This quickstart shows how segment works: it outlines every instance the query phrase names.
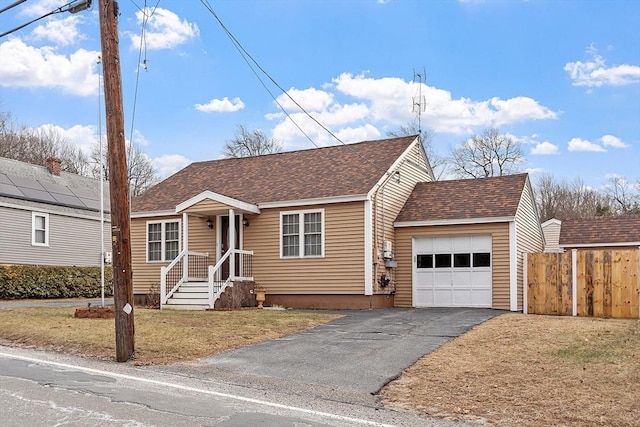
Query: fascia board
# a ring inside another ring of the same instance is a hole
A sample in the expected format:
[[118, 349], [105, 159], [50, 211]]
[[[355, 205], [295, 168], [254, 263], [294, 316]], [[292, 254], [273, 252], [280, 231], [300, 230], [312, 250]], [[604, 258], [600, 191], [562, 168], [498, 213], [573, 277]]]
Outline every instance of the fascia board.
[[398, 228], [402, 227], [434, 226], [449, 225], [481, 224], [493, 223], [510, 222], [516, 221], [514, 216], [508, 216], [506, 217], [475, 218], [464, 219], [442, 220], [409, 221], [395, 222], [393, 226]]
[[379, 187], [384, 184], [387, 178], [391, 175], [392, 171], [399, 167], [402, 162], [404, 162], [405, 158], [411, 151], [415, 146], [415, 145], [420, 143], [420, 140], [417, 136], [415, 139], [406, 149], [394, 162], [385, 172], [379, 180], [370, 190], [367, 195], [367, 200], [372, 200], [373, 196]]
[[174, 213], [180, 213], [186, 209], [204, 200], [212, 200], [243, 211], [259, 214], [261, 210], [254, 204], [252, 204], [217, 193], [207, 190], [177, 205]]
[[323, 198], [302, 199], [296, 200], [259, 203], [258, 206], [261, 209], [276, 208], [295, 207], [309, 205], [316, 205], [327, 204], [344, 203], [358, 201], [363, 201], [367, 200], [367, 195], [357, 195], [353, 196], [342, 196]]

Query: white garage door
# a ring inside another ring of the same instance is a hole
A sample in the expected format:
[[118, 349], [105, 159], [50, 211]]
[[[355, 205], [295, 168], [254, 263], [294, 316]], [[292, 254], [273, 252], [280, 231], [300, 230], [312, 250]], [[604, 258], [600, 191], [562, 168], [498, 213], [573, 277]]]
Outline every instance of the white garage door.
[[458, 236], [414, 238], [413, 245], [413, 260], [414, 264], [413, 283], [413, 299], [415, 307], [492, 307], [492, 279], [491, 268], [492, 258], [491, 249], [492, 239], [490, 235], [475, 235], [473, 236]]

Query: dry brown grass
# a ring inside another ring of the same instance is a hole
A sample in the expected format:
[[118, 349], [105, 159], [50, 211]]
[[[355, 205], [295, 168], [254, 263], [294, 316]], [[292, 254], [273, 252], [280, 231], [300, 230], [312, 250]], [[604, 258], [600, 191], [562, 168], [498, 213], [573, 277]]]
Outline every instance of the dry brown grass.
[[[210, 311], [181, 311], [136, 309], [134, 313], [135, 319], [135, 364], [161, 364], [196, 359], [227, 350], [305, 330], [342, 316], [308, 312], [264, 310]], [[74, 319], [75, 308], [23, 308], [0, 310], [0, 343], [29, 346], [112, 360], [115, 356], [115, 325], [113, 319]]]
[[640, 420], [640, 321], [508, 314], [490, 320], [425, 357], [384, 390], [383, 397], [386, 405], [432, 415], [480, 418], [501, 426], [638, 426]]

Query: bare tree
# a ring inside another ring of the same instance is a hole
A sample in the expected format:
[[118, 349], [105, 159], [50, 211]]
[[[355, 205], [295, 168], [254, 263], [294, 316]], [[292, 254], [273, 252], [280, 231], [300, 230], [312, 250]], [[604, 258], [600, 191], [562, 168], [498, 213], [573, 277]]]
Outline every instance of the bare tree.
[[[160, 180], [151, 161], [144, 152], [129, 140], [126, 141], [127, 171], [130, 195], [134, 197], [142, 194], [145, 190], [158, 183]], [[101, 160], [100, 146], [97, 142], [92, 149], [91, 160], [91, 175], [97, 178], [100, 177], [105, 180], [109, 180], [109, 173], [106, 160]], [[105, 157], [107, 152], [107, 145], [105, 140], [102, 147], [102, 156]]]
[[582, 180], [576, 178], [573, 182], [557, 181], [551, 174], [544, 174], [537, 180], [535, 188], [537, 206], [541, 221], [545, 221], [552, 218], [556, 218], [561, 220], [599, 216], [609, 216], [613, 214], [610, 205], [610, 201], [606, 195], [596, 190], [585, 185]]
[[248, 157], [281, 152], [283, 148], [282, 144], [273, 138], [268, 138], [263, 132], [258, 130], [251, 132], [243, 125], [239, 123], [233, 138], [225, 141], [224, 156], [229, 158]]
[[435, 152], [432, 145], [434, 132], [428, 129], [424, 130], [420, 129], [417, 122], [414, 121], [400, 127], [397, 131], [393, 131], [387, 132], [387, 136], [392, 137], [398, 137], [414, 135], [419, 135], [432, 170], [434, 175], [434, 180], [440, 180], [446, 173], [448, 166], [448, 158]]
[[518, 165], [524, 161], [524, 155], [520, 144], [507, 135], [501, 135], [497, 128], [486, 129], [481, 135], [476, 135], [457, 147], [451, 149], [451, 167], [454, 174], [461, 178], [476, 178], [509, 175], [518, 171]]
[[62, 159], [61, 170], [72, 173], [84, 175], [89, 174], [89, 161], [79, 148], [74, 147], [66, 141], [60, 133], [53, 129], [33, 129], [22, 126], [17, 126], [14, 122], [10, 113], [0, 112], [0, 156], [42, 166], [48, 158], [55, 157]]
[[620, 176], [610, 177], [608, 182], [604, 187], [604, 193], [609, 200], [610, 206], [615, 215], [635, 215], [640, 214], [640, 181], [635, 184], [630, 182], [625, 178]]

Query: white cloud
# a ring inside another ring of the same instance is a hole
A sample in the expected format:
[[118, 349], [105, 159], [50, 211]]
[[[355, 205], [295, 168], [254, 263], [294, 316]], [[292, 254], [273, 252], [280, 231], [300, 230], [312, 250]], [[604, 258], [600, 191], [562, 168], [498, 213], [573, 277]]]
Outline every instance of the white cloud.
[[245, 105], [240, 98], [236, 97], [230, 100], [226, 97], [222, 99], [213, 99], [206, 104], [195, 104], [195, 108], [199, 111], [207, 113], [214, 112], [234, 112], [243, 109]]
[[61, 7], [61, 1], [57, 0], [39, 0], [34, 2], [28, 2], [25, 6], [20, 9], [20, 14], [24, 16], [38, 17], [55, 10]]
[[580, 151], [601, 152], [605, 152], [606, 150], [600, 146], [587, 140], [584, 140], [580, 138], [572, 138], [568, 144], [568, 151]]
[[177, 172], [193, 162], [182, 155], [174, 154], [168, 154], [162, 156], [151, 159], [151, 162], [161, 179], [163, 179]]
[[526, 168], [522, 171], [525, 173], [532, 174], [537, 174], [544, 173], [545, 171], [545, 169], [541, 168]]
[[621, 86], [640, 82], [640, 66], [626, 64], [609, 67], [608, 68], [603, 57], [599, 55], [594, 47], [590, 47], [587, 53], [591, 56], [590, 60], [584, 61], [568, 62], [563, 69], [568, 72], [572, 81], [572, 85], [577, 86], [597, 87], [606, 86]]
[[535, 147], [531, 150], [531, 154], [535, 155], [539, 155], [558, 154], [559, 150], [558, 146], [547, 141], [537, 143]]
[[99, 52], [80, 49], [68, 56], [56, 53], [55, 49], [48, 47], [37, 48], [26, 44], [18, 38], [13, 38], [0, 44], [0, 58], [11, 58], [11, 61], [0, 61], [0, 86], [9, 87], [37, 87], [58, 88], [68, 93], [81, 96], [87, 96], [97, 94], [99, 77], [95, 72]]
[[313, 112], [322, 111], [329, 107], [334, 102], [334, 97], [331, 93], [313, 88], [309, 88], [303, 90], [292, 88], [287, 91], [288, 96], [284, 94], [281, 95], [276, 98], [278, 102], [284, 109], [288, 111], [292, 110], [299, 111], [299, 109], [291, 99], [291, 98], [299, 105], [309, 112]]
[[[171, 49], [190, 40], [199, 36], [199, 29], [197, 24], [188, 22], [187, 20], [181, 20], [178, 15], [166, 9], [160, 8], [144, 8], [136, 13], [137, 24], [142, 25], [146, 19], [146, 28], [144, 41], [146, 48], [150, 50]], [[139, 48], [141, 40], [140, 34], [128, 33], [133, 48]]]
[[[362, 139], [379, 137], [383, 131], [394, 130], [415, 120], [416, 116], [412, 110], [414, 97], [421, 92], [424, 97], [425, 110], [422, 116], [422, 126], [438, 133], [459, 134], [471, 134], [483, 128], [533, 120], [556, 119], [559, 114], [540, 104], [532, 98], [521, 96], [503, 100], [497, 97], [482, 101], [474, 101], [467, 98], [453, 99], [450, 92], [425, 85], [419, 86], [415, 83], [392, 77], [373, 78], [360, 74], [343, 73], [322, 86], [322, 90], [312, 88], [304, 89], [292, 88], [287, 92], [317, 120], [333, 132], [342, 140], [352, 140], [352, 135], [360, 135]], [[265, 114], [265, 118], [277, 122], [272, 130], [273, 137], [287, 144], [286, 149], [308, 146], [307, 139], [296, 126], [300, 126], [313, 142], [318, 145], [336, 144], [335, 140], [303, 113], [285, 96], [281, 95], [278, 99], [286, 108], [295, 124], [280, 111]]]
[[73, 15], [63, 19], [53, 20], [49, 21], [43, 25], [39, 25], [33, 30], [32, 34], [36, 40], [45, 40], [53, 42], [57, 45], [65, 46], [73, 44], [85, 38], [78, 30], [78, 25], [82, 23], [83, 19], [82, 15]]
[[[450, 92], [432, 87], [423, 84], [421, 91], [426, 102], [422, 120], [426, 127], [433, 129], [436, 133], [447, 133], [460, 134], [473, 132], [474, 128], [482, 127], [499, 126], [516, 122], [543, 119], [556, 119], [558, 114], [528, 97], [517, 97], [504, 100], [496, 97], [486, 101], [473, 101], [467, 98], [453, 99]], [[412, 111], [413, 99], [418, 91], [414, 83], [405, 81], [399, 78], [384, 78], [376, 79], [366, 77], [362, 74], [355, 76], [349, 73], [344, 73], [332, 81], [340, 93], [366, 101], [371, 111], [370, 118], [376, 121], [387, 121], [395, 125], [406, 124], [416, 116]]]
[[54, 124], [45, 124], [33, 129], [37, 132], [43, 132], [46, 134], [52, 134], [59, 135], [64, 142], [68, 143], [74, 147], [80, 149], [85, 155], [89, 156], [92, 152], [93, 148], [97, 143], [96, 127], [91, 125], [75, 125], [69, 128], [64, 128]]
[[623, 141], [616, 137], [612, 135], [606, 135], [602, 136], [600, 140], [601, 140], [604, 146], [608, 146], [618, 148], [625, 148], [629, 146], [629, 145], [623, 142]]

